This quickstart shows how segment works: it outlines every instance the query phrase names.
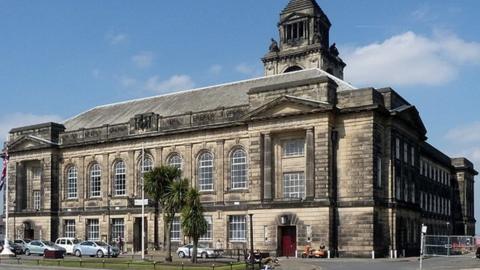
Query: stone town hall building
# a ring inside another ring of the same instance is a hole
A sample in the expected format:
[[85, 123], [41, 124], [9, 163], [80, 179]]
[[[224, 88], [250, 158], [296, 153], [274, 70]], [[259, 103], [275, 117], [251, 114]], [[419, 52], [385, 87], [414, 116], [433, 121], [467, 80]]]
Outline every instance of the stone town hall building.
[[[330, 21], [314, 0], [291, 0], [281, 13], [279, 25], [279, 42], [273, 41], [269, 51], [262, 59], [265, 67], [265, 77], [97, 107], [80, 114], [62, 123], [48, 123], [11, 129], [8, 145], [11, 157], [9, 167], [10, 234], [18, 238], [41, 238], [54, 240], [62, 235], [84, 239], [106, 239], [110, 231], [113, 239], [123, 235], [128, 250], [140, 250], [141, 208], [134, 202], [141, 197], [139, 184], [141, 172], [163, 164], [178, 166], [194, 187], [200, 189], [210, 229], [201, 241], [212, 246], [227, 248], [248, 248], [248, 214], [253, 213], [254, 248], [272, 251], [279, 255], [291, 255], [308, 243], [317, 249], [321, 244], [344, 255], [362, 256], [374, 251], [387, 257], [391, 250], [406, 251], [408, 255], [418, 250], [420, 224], [428, 224], [430, 234], [475, 234], [473, 178], [477, 174], [471, 162], [464, 158], [450, 158], [427, 142], [427, 132], [416, 108], [391, 88], [356, 88], [343, 80], [344, 63], [329, 39]], [[146, 208], [147, 246], [153, 247], [154, 233], [153, 207]], [[185, 241], [177, 219], [171, 233], [174, 243]], [[140, 160], [142, 145], [146, 150], [146, 162], [142, 169]], [[163, 226], [160, 220], [158, 236], [163, 243]]]

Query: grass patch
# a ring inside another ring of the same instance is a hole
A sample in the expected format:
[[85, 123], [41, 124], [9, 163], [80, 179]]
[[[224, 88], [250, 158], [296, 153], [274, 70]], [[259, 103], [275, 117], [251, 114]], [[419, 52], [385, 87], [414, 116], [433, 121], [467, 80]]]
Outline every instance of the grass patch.
[[144, 261], [117, 260], [113, 259], [97, 260], [90, 259], [84, 260], [57, 260], [40, 259], [36, 260], [22, 260], [21, 263], [28, 265], [52, 266], [99, 269], [121, 269], [156, 270], [214, 270], [244, 270], [246, 268], [244, 263], [227, 264], [223, 263], [215, 263], [215, 267], [213, 269], [213, 264], [205, 264], [205, 263], [196, 265], [186, 264], [182, 267], [182, 264], [175, 263], [177, 264], [156, 263]]

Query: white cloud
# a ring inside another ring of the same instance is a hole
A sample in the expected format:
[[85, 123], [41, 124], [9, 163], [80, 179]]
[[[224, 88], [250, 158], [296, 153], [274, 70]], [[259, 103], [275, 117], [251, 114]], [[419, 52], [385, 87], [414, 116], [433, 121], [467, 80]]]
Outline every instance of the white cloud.
[[208, 70], [209, 73], [213, 75], [218, 75], [223, 71], [223, 67], [221, 65], [215, 64], [216, 65], [212, 65]]
[[0, 116], [0, 141], [8, 139], [8, 134], [11, 129], [14, 128], [31, 125], [44, 123], [49, 122], [62, 122], [62, 117], [55, 115], [38, 115], [27, 113], [15, 112], [17, 113], [11, 113]]
[[252, 66], [248, 65], [244, 63], [238, 64], [235, 68], [236, 71], [246, 75], [253, 75], [251, 74], [255, 73], [255, 68]]
[[190, 89], [194, 88], [195, 84], [189, 75], [175, 75], [166, 80], [160, 80], [159, 76], [154, 76], [148, 79], [146, 83], [146, 89], [158, 93], [164, 93]]
[[92, 72], [92, 76], [95, 78], [99, 78], [100, 76], [100, 70], [98, 69], [93, 69]]
[[453, 142], [466, 144], [473, 143], [480, 143], [480, 122], [474, 122], [474, 123], [449, 130], [446, 134], [446, 138], [452, 141]]
[[117, 45], [126, 42], [128, 39], [128, 35], [127, 35], [123, 33], [108, 33], [106, 37], [107, 41], [112, 45]]
[[461, 68], [467, 65], [480, 64], [480, 43], [466, 41], [450, 33], [437, 32], [431, 37], [420, 35], [413, 32], [408, 32], [392, 37], [382, 42], [355, 48], [346, 48], [343, 58], [348, 65], [345, 72], [345, 79], [355, 84], [379, 86], [424, 85], [430, 86], [443, 84], [455, 80]]
[[137, 54], [132, 57], [132, 61], [137, 67], [142, 68], [146, 68], [150, 67], [153, 63], [155, 56], [152, 52], [146, 51], [144, 51]]
[[119, 82], [123, 87], [128, 88], [135, 86], [137, 84], [137, 80], [134, 78], [127, 76], [121, 76], [117, 78]]

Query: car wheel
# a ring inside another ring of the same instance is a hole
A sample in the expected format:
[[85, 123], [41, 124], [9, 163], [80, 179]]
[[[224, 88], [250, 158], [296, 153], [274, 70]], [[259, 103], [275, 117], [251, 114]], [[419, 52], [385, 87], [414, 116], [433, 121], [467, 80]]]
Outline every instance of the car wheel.
[[207, 259], [208, 258], [208, 254], [206, 252], [202, 252], [204, 253], [201, 253], [201, 257], [204, 259]]
[[103, 251], [99, 250], [98, 250], [96, 254], [97, 258], [103, 258], [104, 256], [104, 255]]
[[185, 258], [185, 253], [183, 251], [179, 251], [181, 252], [178, 252], [178, 256], [181, 258]]
[[31, 254], [30, 250], [28, 249], [25, 250], [25, 255], [28, 256], [32, 255]]
[[80, 250], [76, 250], [75, 252], [75, 256], [79, 257], [83, 256], [82, 255]]

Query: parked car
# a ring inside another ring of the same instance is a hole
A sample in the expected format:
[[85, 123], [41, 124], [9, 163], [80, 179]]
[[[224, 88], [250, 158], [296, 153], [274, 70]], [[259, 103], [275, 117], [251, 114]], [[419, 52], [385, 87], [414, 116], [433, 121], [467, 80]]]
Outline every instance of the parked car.
[[73, 247], [73, 249], [74, 255], [78, 257], [85, 256], [95, 256], [99, 258], [101, 258], [105, 256], [108, 256], [109, 252], [111, 257], [118, 257], [120, 253], [119, 249], [116, 247], [112, 246], [100, 241], [85, 241], [78, 244]]
[[[23, 253], [23, 250], [21, 246], [11, 241], [9, 241], [9, 248], [14, 254], [18, 255]], [[0, 252], [2, 252], [4, 247], [4, 240], [0, 240]]]
[[476, 252], [476, 258], [480, 259], [480, 247], [477, 247]]
[[65, 249], [66, 250], [66, 254], [74, 254], [73, 250], [74, 246], [80, 243], [81, 242], [77, 239], [73, 238], [69, 238], [63, 237], [65, 238], [58, 238], [55, 242], [55, 244]]
[[27, 244], [32, 240], [26, 239], [18, 239], [14, 240], [14, 243], [20, 245], [22, 248], [22, 252], [24, 255]]
[[[206, 258], [214, 258], [219, 257], [223, 254], [218, 250], [216, 250], [212, 248], [207, 247], [203, 245], [198, 245], [197, 250], [197, 257]], [[176, 254], [181, 258], [190, 257], [193, 251], [193, 246], [192, 244], [188, 244], [180, 247], [177, 249]]]
[[61, 251], [65, 253], [66, 251], [65, 249], [61, 247], [56, 245], [52, 242], [51, 241], [39, 240], [34, 240], [27, 244], [25, 251], [25, 253], [28, 257], [32, 254], [45, 255], [45, 251], [49, 250], [50, 251]]

